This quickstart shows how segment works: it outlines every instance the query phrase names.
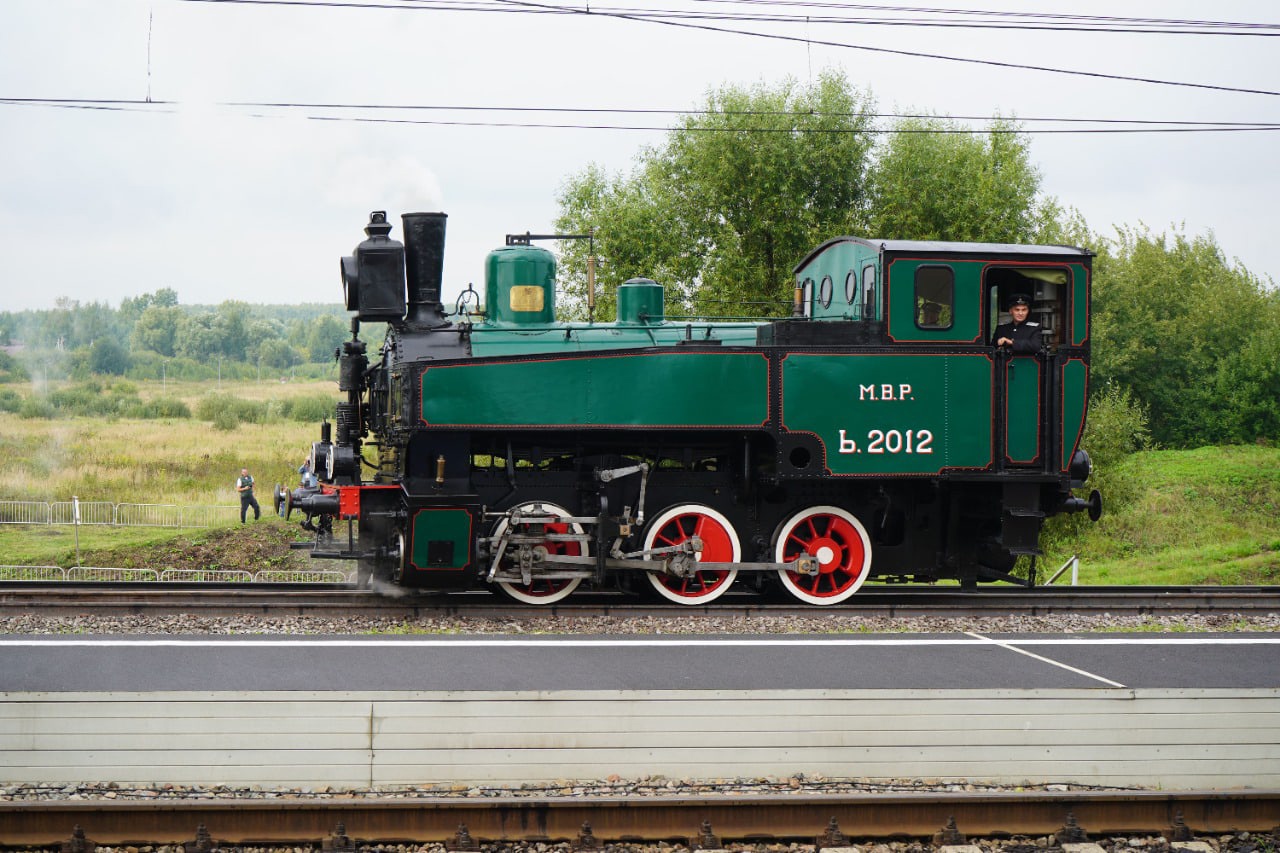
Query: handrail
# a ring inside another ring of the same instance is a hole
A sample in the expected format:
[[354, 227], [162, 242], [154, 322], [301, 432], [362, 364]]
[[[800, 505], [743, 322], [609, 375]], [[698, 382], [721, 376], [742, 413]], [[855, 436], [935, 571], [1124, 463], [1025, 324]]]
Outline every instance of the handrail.
[[1072, 567], [1071, 582], [1072, 586], [1078, 586], [1079, 559], [1078, 555], [1072, 555], [1044, 584], [1045, 586], [1050, 585], [1059, 577], [1061, 576], [1068, 567]]

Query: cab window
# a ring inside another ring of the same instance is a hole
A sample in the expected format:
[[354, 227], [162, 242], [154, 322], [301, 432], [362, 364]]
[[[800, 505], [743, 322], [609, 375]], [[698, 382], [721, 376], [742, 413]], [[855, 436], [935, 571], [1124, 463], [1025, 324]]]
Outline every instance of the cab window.
[[916, 326], [923, 330], [939, 330], [952, 328], [954, 317], [954, 271], [949, 266], [923, 266], [916, 269], [914, 298]]
[[999, 324], [1009, 321], [1008, 305], [1015, 296], [1026, 296], [1032, 304], [1028, 319], [1039, 324], [1045, 345], [1051, 348], [1062, 345], [1065, 340], [1066, 300], [1071, 276], [1066, 268], [1039, 268], [1022, 266], [1017, 268], [993, 267], [984, 274], [988, 297], [988, 310], [989, 336]]
[[861, 320], [877, 320], [876, 277], [876, 269], [874, 265], [867, 265], [863, 267], [862, 278]]
[[825, 275], [821, 280], [818, 291], [818, 303], [824, 308], [829, 308], [832, 302], [834, 286], [831, 275]]
[[801, 303], [803, 307], [803, 315], [809, 317], [813, 317], [814, 280], [806, 276], [801, 285]]

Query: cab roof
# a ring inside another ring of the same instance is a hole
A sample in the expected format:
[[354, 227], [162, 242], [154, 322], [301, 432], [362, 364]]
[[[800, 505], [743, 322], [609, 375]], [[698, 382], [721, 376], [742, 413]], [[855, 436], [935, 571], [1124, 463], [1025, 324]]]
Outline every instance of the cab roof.
[[906, 254], [931, 254], [955, 256], [1052, 257], [1092, 258], [1095, 253], [1083, 248], [1061, 245], [1042, 245], [941, 241], [893, 240], [878, 240], [849, 236], [842, 236], [830, 239], [817, 247], [795, 266], [792, 272], [798, 272], [831, 246], [843, 243], [854, 243], [866, 246], [883, 253]]

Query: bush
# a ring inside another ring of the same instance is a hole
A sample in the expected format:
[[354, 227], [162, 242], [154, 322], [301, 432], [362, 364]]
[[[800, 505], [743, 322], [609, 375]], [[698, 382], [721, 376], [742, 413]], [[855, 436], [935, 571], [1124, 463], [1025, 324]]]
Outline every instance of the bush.
[[47, 398], [58, 414], [94, 417], [114, 417], [130, 415], [133, 410], [143, 407], [136, 388], [132, 383], [124, 382], [104, 384], [98, 380], [90, 380], [50, 392]]
[[45, 397], [32, 396], [22, 401], [21, 405], [18, 411], [19, 416], [25, 419], [53, 419], [56, 414], [56, 410], [52, 403]]
[[219, 409], [212, 418], [212, 423], [215, 428], [221, 431], [233, 431], [238, 428], [240, 422], [237, 418], [235, 412], [231, 409]]
[[113, 413], [115, 400], [102, 393], [101, 386], [96, 383], [85, 383], [52, 391], [48, 395], [48, 401], [55, 410], [62, 414], [99, 416]]
[[[196, 418], [213, 422], [219, 429], [234, 429], [239, 423], [263, 423], [267, 421], [269, 413], [269, 405], [235, 397], [228, 394], [216, 393], [207, 395], [198, 402], [196, 409]], [[230, 423], [234, 426], [225, 426]]]
[[6, 352], [0, 350], [0, 382], [19, 382], [26, 381], [29, 377], [27, 372], [17, 360], [13, 356]]
[[281, 405], [281, 416], [292, 420], [309, 423], [317, 422], [328, 419], [332, 421], [336, 402], [327, 396], [308, 396], [294, 398], [283, 401]]
[[13, 389], [5, 388], [0, 390], [0, 411], [7, 412], [17, 412], [20, 410], [23, 400], [22, 396]]
[[[1094, 468], [1084, 490], [1098, 489], [1104, 498], [1104, 519], [1108, 513], [1133, 501], [1142, 486], [1126, 462], [1136, 452], [1152, 448], [1146, 410], [1127, 389], [1110, 384], [1091, 399], [1086, 429], [1081, 445], [1089, 454]], [[1043, 540], [1045, 549], [1069, 548], [1065, 543], [1081, 534], [1085, 526], [1091, 523], [1084, 513], [1058, 515], [1046, 523]]]
[[123, 375], [131, 365], [131, 358], [127, 349], [113, 338], [104, 337], [97, 340], [91, 345], [89, 355], [89, 367], [96, 374]]
[[122, 416], [138, 419], [191, 419], [191, 412], [188, 406], [178, 398], [162, 397], [144, 403], [139, 401], [126, 407], [122, 412]]
[[168, 397], [162, 397], [151, 400], [146, 404], [144, 418], [180, 418], [187, 419], [191, 418], [190, 408], [182, 401], [176, 398]]

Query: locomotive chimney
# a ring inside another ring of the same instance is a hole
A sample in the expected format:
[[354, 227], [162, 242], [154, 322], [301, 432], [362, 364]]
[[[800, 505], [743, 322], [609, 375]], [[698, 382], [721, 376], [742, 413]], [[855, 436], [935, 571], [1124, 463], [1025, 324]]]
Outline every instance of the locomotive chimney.
[[442, 273], [447, 213], [407, 213], [402, 215], [408, 291], [406, 324], [424, 327], [435, 327], [448, 324], [441, 302]]

